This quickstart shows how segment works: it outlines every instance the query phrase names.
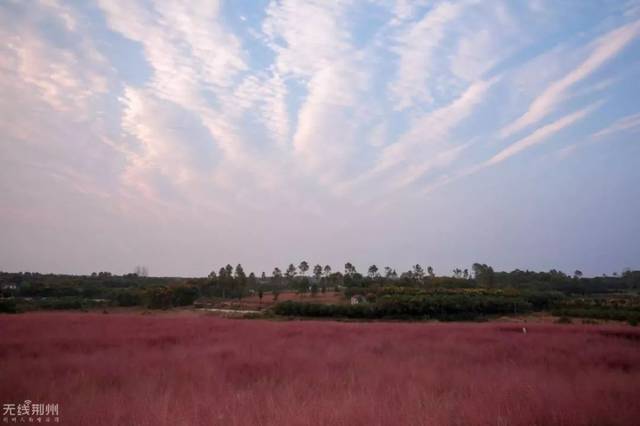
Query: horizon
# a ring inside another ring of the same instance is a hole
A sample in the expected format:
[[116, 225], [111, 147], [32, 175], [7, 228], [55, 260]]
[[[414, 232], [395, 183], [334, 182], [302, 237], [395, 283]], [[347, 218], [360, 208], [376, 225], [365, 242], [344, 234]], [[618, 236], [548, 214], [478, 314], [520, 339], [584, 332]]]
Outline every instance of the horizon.
[[[133, 275], [142, 278], [183, 279], [204, 279], [210, 277], [210, 273], [218, 274], [221, 269], [230, 265], [234, 268], [238, 265], [242, 266], [246, 275], [254, 274], [257, 280], [261, 278], [263, 272], [268, 279], [273, 278], [273, 273], [277, 267], [283, 275], [289, 265], [275, 266], [270, 271], [266, 270], [262, 271], [244, 270], [244, 265], [233, 263], [214, 268], [207, 274], [201, 276], [173, 275], [155, 275], [149, 271], [143, 266], [137, 266], [128, 272], [116, 273], [109, 271], [94, 271], [90, 273], [64, 273], [29, 271], [10, 271], [0, 270], [0, 274], [30, 274], [87, 277], [104, 277], [100, 275], [108, 272], [109, 276], [122, 277]], [[584, 274], [581, 270], [565, 271], [553, 268], [549, 270], [536, 270], [515, 268], [511, 270], [494, 269], [496, 273], [511, 273], [517, 271], [535, 273], [549, 273], [554, 271], [576, 279], [576, 272], [581, 273], [577, 278], [584, 278], [588, 279], [601, 277], [614, 278], [620, 278], [627, 272], [638, 272], [630, 268], [626, 268], [621, 271], [614, 271], [610, 274], [590, 275]], [[378, 276], [388, 280], [402, 280], [401, 274], [408, 272], [413, 273], [415, 264], [405, 270], [388, 265], [371, 264], [363, 268], [354, 265], [355, 271], [365, 277], [368, 276], [368, 268], [376, 265]], [[342, 275], [348, 275], [344, 267], [335, 269], [331, 265], [316, 264], [309, 262], [309, 270], [303, 274], [299, 270], [299, 264], [291, 263], [296, 269], [296, 275], [292, 278], [314, 278], [313, 267], [319, 265], [323, 267], [328, 266], [332, 269], [330, 274], [338, 273]], [[456, 276], [454, 270], [442, 273], [433, 267], [433, 277], [440, 278]], [[459, 268], [459, 273], [468, 272], [468, 277], [459, 276], [458, 278], [475, 279], [472, 266]], [[385, 276], [384, 270], [388, 267], [395, 272], [396, 276]], [[433, 266], [420, 264], [425, 275], [427, 268]], [[142, 274], [136, 269], [145, 268]], [[324, 271], [322, 277], [327, 276]]]
[[136, 265], [145, 265], [152, 276], [199, 278], [235, 260], [257, 275], [303, 261], [342, 266], [347, 258], [362, 274], [371, 265], [393, 265], [399, 273], [416, 264], [433, 266], [437, 275], [480, 261], [498, 270], [581, 271], [590, 278], [640, 267], [640, 1], [526, 2], [347, 0], [331, 4], [320, 1], [197, 2], [100, 0], [94, 3], [49, 0], [36, 2], [7, 1], [0, 4], [0, 235], [0, 270], [82, 275], [105, 271], [120, 275], [133, 272]]

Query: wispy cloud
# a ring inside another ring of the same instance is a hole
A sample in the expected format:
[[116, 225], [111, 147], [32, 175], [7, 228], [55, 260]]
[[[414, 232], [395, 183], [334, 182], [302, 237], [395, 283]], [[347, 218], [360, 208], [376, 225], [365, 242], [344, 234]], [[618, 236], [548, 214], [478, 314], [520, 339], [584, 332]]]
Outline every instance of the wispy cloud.
[[[446, 228], [458, 211], [444, 190], [436, 196], [434, 190], [457, 181], [464, 186], [462, 177], [487, 178], [478, 172], [490, 168], [509, 182], [516, 178], [502, 162], [513, 161], [526, 171], [539, 145], [551, 140], [566, 156], [576, 150], [563, 136], [592, 135], [592, 141], [616, 137], [640, 128], [637, 84], [640, 59], [636, 47], [640, 29], [636, 2], [590, 5], [580, 19], [562, 20], [578, 6], [556, 2], [530, 2], [524, 6], [505, 0], [372, 1], [272, 0], [265, 2], [157, 0], [100, 0], [94, 4], [48, 0], [36, 2], [0, 1], [0, 196], [11, 209], [0, 209], [0, 233], [17, 246], [19, 233], [25, 218], [45, 224], [58, 244], [68, 244], [70, 230], [85, 239], [88, 232], [110, 238], [109, 248], [120, 253], [119, 268], [137, 249], [155, 251], [162, 247], [181, 247], [163, 258], [180, 260], [190, 272], [210, 263], [213, 256], [236, 262], [251, 252], [255, 262], [281, 261], [289, 249], [277, 247], [279, 241], [298, 242], [303, 234], [318, 245], [301, 244], [296, 248], [331, 257], [337, 233], [356, 244], [373, 229], [397, 237], [382, 242], [392, 246], [413, 238], [424, 223], [408, 214], [442, 208], [433, 228]], [[38, 251], [45, 263], [52, 243], [43, 238], [23, 253]], [[0, 245], [0, 258], [20, 256]], [[607, 126], [593, 134], [594, 122]]]
[[396, 79], [390, 83], [389, 88], [391, 96], [394, 101], [394, 110], [402, 110], [416, 104], [432, 101], [432, 94], [429, 89], [433, 70], [433, 58], [445, 35], [448, 24], [458, 17], [464, 7], [464, 3], [443, 2], [436, 5], [431, 9], [418, 21], [401, 30], [394, 40], [394, 45], [392, 49], [399, 57], [398, 71]]
[[[484, 169], [494, 166], [536, 145], [543, 143], [557, 133], [574, 124], [588, 115], [602, 105], [601, 101], [593, 104], [564, 116], [553, 122], [537, 129], [527, 136], [516, 141], [487, 160], [461, 169], [449, 174], [442, 175], [434, 181], [427, 184], [422, 193], [429, 193], [441, 187], [463, 178], [477, 173]], [[570, 152], [567, 150], [566, 155]]]
[[484, 165], [491, 166], [499, 163], [527, 149], [544, 141], [554, 134], [573, 124], [586, 116], [602, 104], [601, 101], [567, 115], [555, 121], [536, 130], [528, 136], [518, 140], [489, 159]]
[[567, 90], [593, 73], [616, 55], [634, 39], [640, 31], [640, 20], [616, 29], [598, 38], [593, 44], [593, 49], [587, 58], [577, 67], [560, 79], [549, 85], [542, 94], [535, 98], [524, 114], [501, 130], [501, 137], [506, 138], [541, 120], [557, 109], [559, 104], [565, 99]]
[[592, 138], [597, 139], [601, 138], [617, 133], [637, 129], [640, 125], [640, 113], [632, 114], [621, 118], [617, 120], [610, 125], [603, 129], [593, 134]]

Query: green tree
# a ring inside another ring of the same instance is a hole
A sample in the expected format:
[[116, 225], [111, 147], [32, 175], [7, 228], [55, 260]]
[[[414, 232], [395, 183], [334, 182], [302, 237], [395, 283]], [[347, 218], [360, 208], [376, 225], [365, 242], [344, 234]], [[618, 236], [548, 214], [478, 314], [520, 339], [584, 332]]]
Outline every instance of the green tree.
[[323, 269], [321, 265], [318, 264], [314, 266], [313, 271], [314, 276], [318, 281], [321, 277], [323, 272]]
[[241, 299], [247, 284], [247, 278], [241, 264], [238, 264], [235, 269], [235, 289], [238, 299]]
[[355, 274], [356, 273], [356, 269], [354, 265], [352, 263], [348, 262], [346, 262], [344, 267], [345, 273], [346, 276], [350, 276]]
[[303, 260], [304, 261], [301, 261], [298, 267], [301, 272], [302, 276], [304, 277], [306, 273], [309, 269], [309, 265], [308, 262]]
[[417, 264], [413, 266], [412, 274], [414, 279], [418, 280], [421, 280], [424, 276], [424, 271], [421, 265], [419, 264]]
[[257, 279], [254, 273], [252, 272], [251, 272], [248, 277], [247, 281], [248, 285], [249, 288], [254, 289], [257, 285]]
[[368, 275], [371, 279], [375, 278], [379, 276], [378, 271], [378, 267], [374, 264], [375, 265], [371, 265], [368, 269]]
[[224, 269], [227, 277], [232, 277], [233, 273], [233, 267], [229, 264], [227, 264]]
[[171, 302], [173, 306], [185, 306], [192, 305], [198, 296], [198, 289], [192, 286], [183, 285], [177, 286], [171, 289], [172, 296], [172, 300]]
[[302, 296], [310, 290], [309, 279], [306, 277], [302, 277], [301, 279], [297, 280], [296, 284], [296, 288], [299, 295]]
[[324, 275], [327, 279], [331, 273], [332, 269], [330, 265], [325, 265], [323, 269]]
[[492, 267], [485, 264], [473, 263], [472, 268], [473, 272], [478, 285], [488, 287], [493, 287], [495, 280], [495, 275], [494, 271]]
[[428, 277], [434, 278], [435, 276], [434, 270], [432, 266], [428, 266], [427, 269], [427, 274], [430, 276]]
[[273, 284], [277, 286], [281, 285], [282, 279], [282, 274], [281, 270], [277, 267], [275, 267], [272, 273], [272, 278]]
[[292, 264], [290, 264], [287, 269], [285, 273], [285, 277], [286, 277], [289, 283], [291, 283], [295, 277], [296, 275], [296, 267]]

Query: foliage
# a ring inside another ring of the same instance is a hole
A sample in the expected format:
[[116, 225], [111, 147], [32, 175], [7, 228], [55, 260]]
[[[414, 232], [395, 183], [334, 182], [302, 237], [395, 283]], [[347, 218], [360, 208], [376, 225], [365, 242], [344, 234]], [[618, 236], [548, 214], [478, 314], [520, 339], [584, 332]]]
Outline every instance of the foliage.
[[288, 316], [336, 317], [370, 319], [391, 318], [415, 318], [449, 320], [470, 320], [479, 318], [489, 315], [497, 315], [529, 312], [533, 306], [521, 297], [499, 296], [486, 296], [459, 294], [433, 294], [428, 296], [416, 295], [388, 295], [378, 298], [375, 304], [338, 305], [307, 303], [288, 301], [279, 304], [274, 307], [274, 312], [279, 315]]

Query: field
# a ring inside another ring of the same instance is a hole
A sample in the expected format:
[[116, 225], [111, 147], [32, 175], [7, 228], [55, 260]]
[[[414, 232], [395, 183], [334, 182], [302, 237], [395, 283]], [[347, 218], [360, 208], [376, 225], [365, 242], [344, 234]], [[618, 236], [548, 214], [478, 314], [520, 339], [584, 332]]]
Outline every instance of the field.
[[504, 323], [342, 323], [338, 322], [233, 320], [193, 314], [110, 314], [34, 313], [0, 316], [0, 402], [42, 401], [60, 404], [60, 424], [77, 425], [523, 425], [635, 425], [640, 417], [640, 331], [628, 326], [529, 324], [525, 335], [520, 325]]

